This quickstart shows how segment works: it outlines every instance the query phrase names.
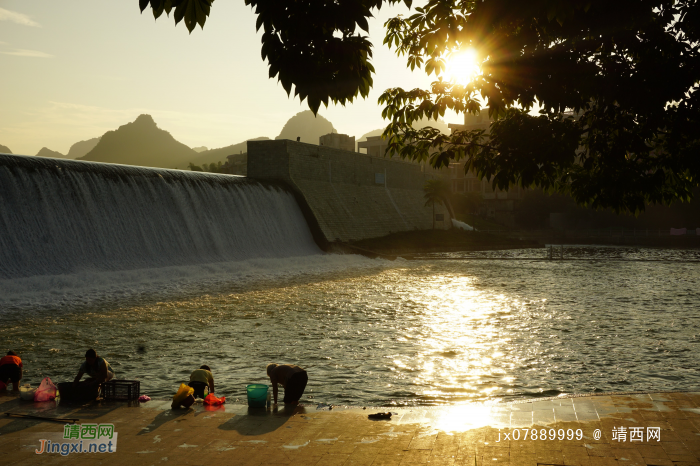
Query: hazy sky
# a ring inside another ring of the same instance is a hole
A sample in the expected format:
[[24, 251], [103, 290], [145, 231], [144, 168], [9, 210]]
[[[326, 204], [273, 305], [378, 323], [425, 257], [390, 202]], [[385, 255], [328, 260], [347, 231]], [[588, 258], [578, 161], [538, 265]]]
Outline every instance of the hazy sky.
[[[176, 28], [171, 17], [161, 17], [156, 23], [150, 9], [140, 14], [137, 0], [108, 1], [104, 0], [0, 0], [0, 142], [17, 154], [34, 155], [44, 146], [65, 154], [72, 143], [98, 136], [133, 120], [141, 113], [151, 114], [160, 127], [188, 146], [221, 147], [259, 136], [275, 137], [289, 117], [309, 107], [286, 94], [279, 82], [268, 78], [268, 68], [260, 54], [260, 35], [255, 32], [255, 14], [240, 0], [216, 0], [204, 30], [198, 28], [190, 35], [182, 22]], [[375, 86], [369, 97], [346, 107], [338, 106], [321, 107], [320, 114], [330, 120], [339, 132], [357, 136], [385, 125], [377, 99], [384, 89], [398, 85], [409, 88], [426, 87], [432, 81], [421, 72], [412, 73], [405, 68], [405, 61], [381, 44], [384, 34], [383, 22], [388, 18], [408, 11], [403, 7], [384, 7], [370, 23], [370, 35], [374, 44]], [[453, 116], [447, 122], [459, 120]]]

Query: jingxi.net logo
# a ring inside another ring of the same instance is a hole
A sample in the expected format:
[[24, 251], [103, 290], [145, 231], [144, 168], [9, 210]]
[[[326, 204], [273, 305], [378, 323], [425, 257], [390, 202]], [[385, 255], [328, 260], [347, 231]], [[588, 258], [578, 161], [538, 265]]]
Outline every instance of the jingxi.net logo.
[[114, 424], [68, 424], [64, 426], [64, 432], [62, 438], [59, 433], [47, 433], [39, 439], [40, 445], [35, 451], [36, 454], [53, 453], [57, 453], [63, 456], [79, 453], [115, 453], [117, 445], [117, 434], [114, 430]]

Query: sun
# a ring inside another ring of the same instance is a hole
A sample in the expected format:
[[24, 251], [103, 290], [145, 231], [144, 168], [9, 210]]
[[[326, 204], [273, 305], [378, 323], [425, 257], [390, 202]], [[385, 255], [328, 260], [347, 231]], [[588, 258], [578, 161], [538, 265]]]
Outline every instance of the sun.
[[468, 83], [481, 73], [477, 58], [476, 50], [470, 49], [466, 51], [452, 56], [447, 61], [446, 69], [443, 74], [443, 79], [447, 81], [452, 81], [458, 84], [465, 85]]

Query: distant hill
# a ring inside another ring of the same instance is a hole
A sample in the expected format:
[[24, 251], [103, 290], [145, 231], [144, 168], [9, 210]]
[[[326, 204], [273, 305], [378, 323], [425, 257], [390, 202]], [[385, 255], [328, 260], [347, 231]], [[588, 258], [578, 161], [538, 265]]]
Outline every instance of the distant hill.
[[6, 146], [2, 145], [0, 145], [0, 153], [11, 154], [12, 154], [11, 150]]
[[368, 137], [380, 136], [383, 134], [384, 128], [380, 128], [369, 132], [361, 136], [356, 142], [359, 142], [366, 141]]
[[191, 160], [194, 165], [198, 165], [214, 163], [221, 161], [221, 162], [225, 163], [227, 159], [227, 156], [236, 154], [245, 153], [247, 152], [247, 141], [269, 140], [269, 137], [257, 137], [259, 138], [250, 139], [240, 143], [220, 148], [204, 151], [197, 154], [195, 159]]
[[315, 117], [310, 110], [306, 110], [297, 114], [288, 120], [281, 132], [275, 139], [287, 139], [295, 141], [297, 137], [300, 137], [300, 141], [307, 143], [318, 145], [320, 136], [333, 132], [334, 128], [331, 122], [326, 119], [319, 114]]
[[88, 140], [80, 141], [72, 145], [67, 153], [66, 158], [76, 159], [84, 156], [88, 153], [97, 145], [101, 138], [102, 137], [96, 137]]
[[97, 145], [88, 153], [79, 159], [92, 161], [167, 168], [186, 168], [189, 162], [199, 155], [187, 146], [175, 140], [169, 132], [159, 129], [151, 116], [143, 113], [134, 122], [121, 126], [117, 130], [108, 132], [103, 135]]
[[66, 156], [56, 151], [51, 150], [45, 147], [44, 147], [35, 155], [39, 157], [60, 158], [66, 158]]
[[201, 146], [197, 147], [194, 147], [191, 149], [198, 153], [200, 153], [209, 150], [206, 146]]

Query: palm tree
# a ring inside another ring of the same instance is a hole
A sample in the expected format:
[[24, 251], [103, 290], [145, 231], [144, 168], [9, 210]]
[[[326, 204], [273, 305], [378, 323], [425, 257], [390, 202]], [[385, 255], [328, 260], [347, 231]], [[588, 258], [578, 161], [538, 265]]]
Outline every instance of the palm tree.
[[447, 208], [450, 219], [454, 218], [454, 213], [449, 199], [451, 195], [449, 183], [443, 179], [439, 178], [440, 179], [433, 179], [427, 180], [424, 186], [424, 197], [426, 200], [425, 206], [432, 205], [433, 209], [433, 231], [435, 228], [435, 217], [434, 208], [436, 203], [443, 205]]

